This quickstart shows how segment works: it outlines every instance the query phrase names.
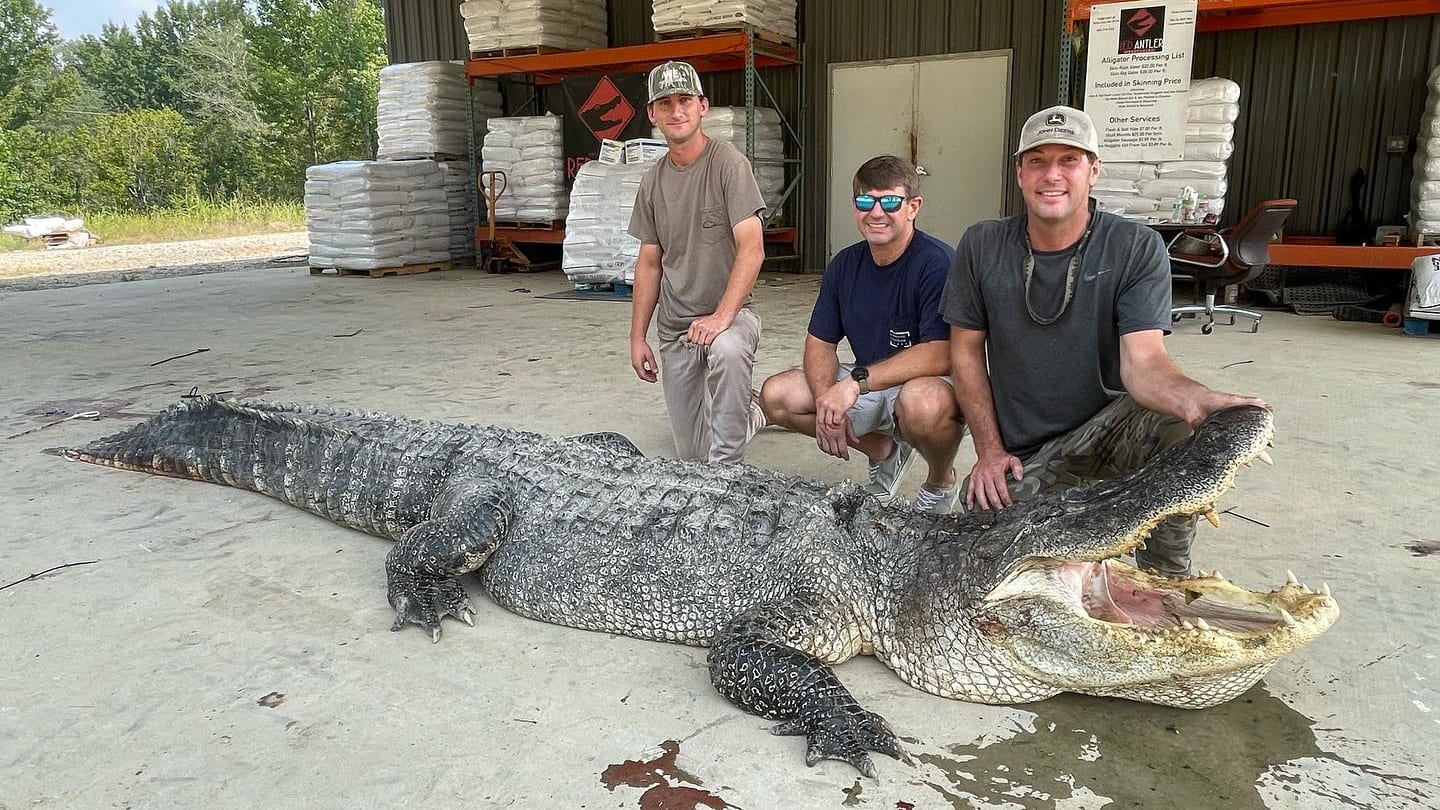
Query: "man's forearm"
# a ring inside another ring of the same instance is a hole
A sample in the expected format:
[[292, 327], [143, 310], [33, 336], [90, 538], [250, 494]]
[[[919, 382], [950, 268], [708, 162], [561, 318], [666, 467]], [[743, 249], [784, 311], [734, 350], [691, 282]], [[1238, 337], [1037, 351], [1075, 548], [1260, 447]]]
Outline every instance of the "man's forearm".
[[950, 342], [946, 340], [935, 340], [908, 347], [885, 359], [869, 366], [869, 385], [872, 390], [890, 388], [921, 377], [941, 376], [949, 373], [950, 359]]
[[839, 364], [836, 346], [825, 342], [807, 333], [804, 346], [802, 369], [808, 386], [813, 397], [817, 399], [835, 383]]
[[737, 243], [737, 250], [725, 291], [716, 307], [716, 314], [732, 319], [736, 316], [746, 300], [754, 289], [764, 258], [763, 232], [757, 230], [755, 234]]
[[978, 352], [958, 346], [952, 341], [951, 366], [955, 381], [955, 397], [965, 422], [971, 434], [977, 454], [986, 455], [1006, 451], [999, 429], [994, 407], [990, 381], [986, 367], [983, 345]]
[[660, 286], [660, 268], [657, 263], [643, 260], [638, 260], [632, 289], [632, 311], [630, 337], [632, 341], [646, 339], [653, 314], [658, 302]]

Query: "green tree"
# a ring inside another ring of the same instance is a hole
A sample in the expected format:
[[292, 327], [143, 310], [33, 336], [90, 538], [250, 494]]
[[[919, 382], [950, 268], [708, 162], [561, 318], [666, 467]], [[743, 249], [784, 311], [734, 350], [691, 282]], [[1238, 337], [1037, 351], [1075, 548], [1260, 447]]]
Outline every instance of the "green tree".
[[173, 200], [195, 191], [195, 177], [200, 167], [190, 143], [190, 128], [178, 111], [166, 110], [138, 110], [100, 115], [83, 132], [81, 143], [71, 153], [80, 159], [77, 165], [87, 167], [78, 174], [84, 182], [84, 200], [86, 207], [145, 210], [166, 206]]
[[57, 73], [56, 48], [60, 42], [51, 18], [50, 11], [35, 0], [0, 0], [0, 128], [16, 129], [28, 123], [42, 113], [50, 95], [51, 86]]
[[259, 192], [268, 195], [273, 191], [259, 182], [263, 161], [262, 140], [267, 130], [254, 100], [254, 61], [241, 22], [226, 22], [200, 31], [182, 47], [175, 61], [178, 68], [175, 86], [189, 111], [188, 117], [194, 126], [194, 147], [202, 166], [201, 187], [211, 193]]

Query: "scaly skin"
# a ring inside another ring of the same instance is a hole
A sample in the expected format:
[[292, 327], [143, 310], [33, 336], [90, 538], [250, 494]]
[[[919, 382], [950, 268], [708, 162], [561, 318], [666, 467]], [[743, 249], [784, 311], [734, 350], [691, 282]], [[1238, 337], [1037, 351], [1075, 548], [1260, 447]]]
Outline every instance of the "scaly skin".
[[850, 483], [838, 487], [743, 465], [706, 465], [646, 457], [617, 433], [558, 438], [493, 427], [421, 422], [387, 415], [203, 397], [174, 407], [133, 429], [66, 454], [75, 460], [256, 490], [341, 524], [396, 541], [386, 561], [388, 600], [396, 612], [395, 630], [414, 622], [439, 639], [446, 615], [470, 622], [473, 611], [459, 578], [473, 572], [498, 605], [541, 621], [659, 641], [708, 646], [712, 684], [745, 711], [782, 721], [774, 733], [806, 735], [808, 764], [833, 757], [875, 776], [868, 750], [906, 757], [886, 721], [860, 707], [830, 668], [858, 654], [875, 654], [914, 687], [942, 696], [993, 703], [1031, 701], [1070, 691], [1199, 708], [1227, 700], [1250, 688], [1276, 660], [1317, 638], [1339, 615], [1333, 599], [1294, 583], [1267, 594], [1247, 591], [1215, 577], [1169, 579], [1136, 571], [1113, 559], [1134, 549], [1160, 521], [1174, 514], [1209, 513], [1240, 467], [1263, 455], [1272, 430], [1269, 412], [1247, 407], [1216, 414], [1190, 438], [1131, 475], [994, 512], [935, 517], [896, 504], [885, 508]]

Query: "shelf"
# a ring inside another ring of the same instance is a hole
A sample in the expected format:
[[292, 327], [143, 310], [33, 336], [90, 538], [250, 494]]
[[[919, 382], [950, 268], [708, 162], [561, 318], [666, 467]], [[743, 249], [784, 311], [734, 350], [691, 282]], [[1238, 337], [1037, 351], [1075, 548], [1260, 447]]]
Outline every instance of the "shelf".
[[[504, 238], [516, 244], [562, 244], [566, 234], [564, 226], [546, 227], [508, 227], [496, 226], [495, 237]], [[764, 238], [767, 243], [796, 245], [798, 237], [798, 229], [791, 227], [776, 227], [765, 231]], [[490, 240], [488, 226], [482, 226], [475, 230], [476, 244], [483, 244]]]
[[531, 54], [466, 60], [466, 76], [474, 78], [529, 74], [536, 84], [557, 84], [566, 75], [618, 72], [643, 72], [669, 60], [689, 61], [700, 73], [745, 70], [747, 49], [752, 50], [755, 68], [790, 66], [800, 63], [796, 47], [776, 44], [753, 38], [744, 31], [668, 40], [650, 44], [544, 54]]
[[1280, 243], [1269, 246], [1269, 264], [1276, 266], [1408, 270], [1415, 258], [1440, 254], [1440, 247], [1416, 247], [1346, 246], [1318, 243]]
[[[1197, 33], [1256, 28], [1274, 27], [1433, 14], [1437, 13], [1437, 3], [1433, 0], [1198, 0]], [[1116, 2], [1121, 0], [1071, 0], [1069, 11], [1069, 31], [1076, 33], [1077, 23], [1089, 19], [1093, 6]]]

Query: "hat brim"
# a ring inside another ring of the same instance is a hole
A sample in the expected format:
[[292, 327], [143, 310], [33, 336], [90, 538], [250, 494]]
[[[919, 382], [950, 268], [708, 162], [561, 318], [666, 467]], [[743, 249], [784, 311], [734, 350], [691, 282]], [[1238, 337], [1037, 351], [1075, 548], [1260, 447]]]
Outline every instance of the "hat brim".
[[1083, 143], [1076, 139], [1052, 137], [1053, 138], [1044, 138], [1033, 143], [1025, 145], [1014, 152], [1012, 156], [1017, 157], [1026, 152], [1044, 145], [1064, 145], [1076, 148], [1098, 157], [1098, 150], [1091, 145]]

